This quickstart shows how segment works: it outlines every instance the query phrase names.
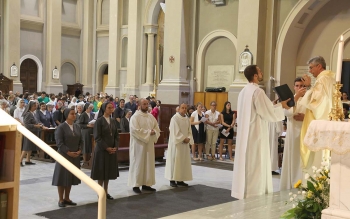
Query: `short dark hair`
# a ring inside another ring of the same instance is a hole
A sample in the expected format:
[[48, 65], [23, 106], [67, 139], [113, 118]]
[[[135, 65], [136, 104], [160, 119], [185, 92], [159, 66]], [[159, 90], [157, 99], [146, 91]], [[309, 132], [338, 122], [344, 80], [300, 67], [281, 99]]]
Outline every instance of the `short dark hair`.
[[254, 75], [257, 74], [258, 74], [257, 67], [257, 65], [250, 65], [246, 67], [244, 71], [244, 74], [247, 79], [249, 82], [253, 81]]
[[301, 77], [297, 77], [294, 81], [294, 85], [295, 83], [296, 82], [303, 82], [302, 78]]

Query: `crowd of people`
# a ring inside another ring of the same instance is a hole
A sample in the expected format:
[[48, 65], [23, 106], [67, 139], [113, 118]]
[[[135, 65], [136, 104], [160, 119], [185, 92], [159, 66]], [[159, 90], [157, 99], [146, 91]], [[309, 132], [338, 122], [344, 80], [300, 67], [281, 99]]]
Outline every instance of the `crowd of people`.
[[[322, 56], [317, 56], [308, 61], [309, 71], [316, 79], [315, 85], [311, 87], [311, 78], [306, 75], [294, 80], [294, 107], [289, 107], [287, 103], [290, 99], [278, 102], [270, 100], [258, 85], [263, 78], [263, 73], [257, 65], [246, 66], [244, 74], [249, 82], [238, 95], [238, 116], [232, 111], [230, 101], [223, 104], [221, 112], [217, 111], [217, 101], [211, 101], [209, 110], [200, 102], [193, 106], [182, 103], [176, 109], [176, 114], [171, 118], [169, 129], [168, 149], [166, 157], [165, 178], [169, 180], [172, 187], [189, 186], [184, 181], [192, 180], [191, 155], [194, 161], [215, 160], [216, 147], [218, 143], [219, 153], [219, 160], [223, 161], [223, 145], [227, 143], [229, 161], [234, 161], [232, 196], [241, 199], [272, 192], [271, 155], [274, 151], [270, 147], [269, 125], [287, 119], [288, 130], [285, 142], [280, 189], [291, 189], [293, 184], [301, 178], [301, 172], [312, 172], [312, 166], [319, 165], [322, 159], [330, 155], [327, 151], [311, 152], [303, 144], [303, 139], [311, 120], [328, 120], [328, 114], [332, 105], [332, 87], [334, 83], [334, 73], [325, 69], [326, 64]], [[144, 99], [130, 94], [129, 101], [101, 93], [93, 96], [88, 93], [84, 96], [54, 95], [41, 92], [41, 94], [23, 95], [10, 93], [6, 98], [0, 95], [0, 107], [10, 114], [35, 135], [43, 129], [56, 127], [55, 136], [48, 136], [54, 138], [58, 147], [58, 152], [80, 168], [80, 155], [83, 155], [83, 165], [90, 161], [92, 150], [92, 141], [90, 136], [93, 134], [96, 144], [92, 166], [91, 177], [104, 187], [108, 199], [114, 199], [108, 192], [109, 180], [114, 180], [119, 176], [117, 159], [119, 132], [130, 132], [129, 152], [130, 162], [128, 184], [137, 195], [145, 191], [155, 192], [155, 168], [154, 145], [160, 136], [159, 119], [161, 101], [150, 97]], [[57, 162], [55, 168], [52, 184], [58, 187], [59, 199], [58, 206], [77, 205], [69, 197], [71, 186], [79, 184], [79, 180]], [[24, 137], [20, 166], [24, 166], [22, 160], [26, 158], [25, 165], [33, 165], [30, 159], [32, 151], [36, 151], [36, 145]], [[344, 118], [348, 118], [349, 102], [347, 94], [343, 93]], [[237, 125], [237, 134], [235, 160], [232, 153], [234, 129]]]

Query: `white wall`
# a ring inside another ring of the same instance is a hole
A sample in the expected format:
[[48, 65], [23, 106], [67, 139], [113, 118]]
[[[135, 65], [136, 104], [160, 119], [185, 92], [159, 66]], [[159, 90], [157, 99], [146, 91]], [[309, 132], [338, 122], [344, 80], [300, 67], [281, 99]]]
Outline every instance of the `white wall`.
[[71, 60], [78, 66], [80, 66], [80, 60], [81, 56], [80, 51], [80, 39], [79, 37], [67, 36], [63, 35], [62, 38], [61, 52], [62, 52], [61, 56], [61, 60]]
[[104, 24], [108, 25], [109, 23], [109, 10], [110, 0], [103, 0], [102, 3], [102, 8], [101, 23]]
[[62, 0], [62, 21], [65, 22], [72, 23], [76, 23], [77, 7], [77, 0]]
[[61, 70], [60, 81], [63, 86], [63, 92], [66, 93], [67, 88], [67, 84], [70, 85], [75, 83], [76, 81], [76, 70], [74, 66], [70, 63], [67, 62], [62, 65]]
[[[334, 44], [341, 34], [346, 30], [350, 28], [350, 1], [346, 0], [333, 0], [326, 4], [313, 18], [310, 22], [305, 31], [302, 37], [297, 57], [297, 65], [307, 65], [306, 63], [310, 58], [315, 56], [320, 55], [324, 57], [328, 66], [330, 63], [330, 57], [332, 48]], [[350, 51], [346, 43], [345, 48], [344, 58], [350, 58]]]
[[33, 16], [38, 17], [39, 15], [39, 0], [21, 0], [21, 14]]

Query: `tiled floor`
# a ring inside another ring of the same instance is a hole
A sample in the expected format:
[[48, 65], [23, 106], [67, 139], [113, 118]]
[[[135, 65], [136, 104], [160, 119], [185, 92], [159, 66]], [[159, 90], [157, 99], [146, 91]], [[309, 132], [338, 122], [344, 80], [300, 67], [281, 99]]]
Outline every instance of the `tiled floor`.
[[[193, 219], [198, 218], [258, 218], [277, 219], [284, 212], [290, 208], [290, 205], [285, 206], [285, 200], [287, 200], [289, 191], [279, 192], [279, 176], [273, 176], [273, 184], [275, 193], [264, 196], [242, 200], [232, 202], [195, 210], [166, 217], [164, 218], [189, 218]], [[20, 190], [19, 218], [28, 219], [36, 219], [43, 218], [35, 215], [35, 213], [58, 209], [57, 203], [58, 199], [57, 188], [51, 185], [54, 163], [50, 163], [35, 161], [36, 165], [21, 167]], [[197, 166], [192, 166], [194, 180], [188, 183], [191, 185], [198, 184], [227, 189], [230, 190], [232, 181], [232, 171], [223, 170]], [[121, 170], [120, 177], [116, 180], [110, 181], [109, 188], [109, 192], [114, 198], [118, 198], [135, 195], [128, 186], [127, 188], [128, 170]], [[97, 195], [85, 184], [84, 183], [73, 187], [71, 193], [71, 199], [81, 205], [97, 201]], [[164, 166], [156, 166], [156, 183], [155, 187], [158, 191], [162, 190], [173, 189], [169, 186], [169, 182], [164, 177]], [[86, 174], [90, 175], [90, 171], [83, 169]]]

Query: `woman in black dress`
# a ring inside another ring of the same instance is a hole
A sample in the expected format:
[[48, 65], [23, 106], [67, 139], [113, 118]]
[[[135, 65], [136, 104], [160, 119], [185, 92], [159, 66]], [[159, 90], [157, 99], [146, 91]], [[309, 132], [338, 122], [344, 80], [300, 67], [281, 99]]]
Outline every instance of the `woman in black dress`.
[[[57, 128], [55, 132], [55, 136], [56, 142], [58, 148], [58, 152], [75, 166], [80, 169], [80, 157], [82, 145], [83, 145], [80, 127], [74, 123], [76, 117], [74, 108], [72, 109], [65, 109], [63, 113], [65, 118], [65, 122], [61, 123]], [[82, 182], [64, 167], [60, 163], [56, 162], [53, 176], [52, 185], [57, 186], [58, 190], [59, 198], [58, 207], [66, 207], [66, 205], [78, 205], [69, 198], [72, 185], [77, 185]]]
[[91, 173], [91, 179], [98, 180], [98, 184], [104, 187], [108, 199], [112, 200], [113, 198], [108, 192], [108, 184], [110, 179], [116, 179], [119, 175], [118, 165], [117, 160], [117, 151], [119, 140], [119, 136], [118, 134], [116, 120], [110, 117], [113, 113], [114, 109], [114, 105], [110, 102], [105, 102], [107, 103], [103, 103], [99, 111], [98, 118], [95, 123], [93, 131], [94, 137], [96, 144], [94, 152], [94, 158]]
[[[202, 103], [198, 102], [196, 105], [196, 111], [194, 111], [191, 115], [190, 120], [193, 138], [194, 139], [194, 143], [192, 146], [192, 152], [193, 160], [198, 161], [203, 161], [202, 155], [203, 147], [204, 143], [205, 145], [206, 139], [205, 126], [206, 122], [203, 123], [201, 120], [203, 116], [205, 119], [205, 115], [202, 111]], [[196, 145], [198, 145], [198, 158], [195, 157], [195, 153]]]
[[223, 128], [221, 128], [226, 130], [226, 133], [229, 133], [228, 137], [221, 133], [222, 129], [220, 132], [220, 139], [219, 150], [220, 160], [223, 161], [222, 155], [223, 149], [223, 145], [225, 140], [227, 141], [229, 156], [231, 161], [233, 161], [232, 155], [232, 151], [233, 137], [234, 133], [233, 128], [235, 123], [236, 117], [235, 113], [231, 110], [231, 103], [227, 101], [226, 103], [225, 101], [224, 107], [220, 115], [221, 123], [223, 126]]

